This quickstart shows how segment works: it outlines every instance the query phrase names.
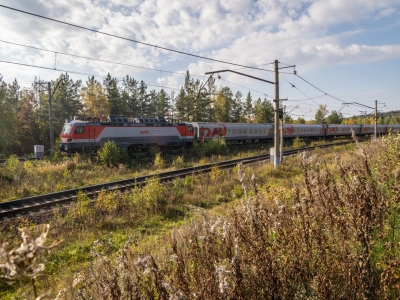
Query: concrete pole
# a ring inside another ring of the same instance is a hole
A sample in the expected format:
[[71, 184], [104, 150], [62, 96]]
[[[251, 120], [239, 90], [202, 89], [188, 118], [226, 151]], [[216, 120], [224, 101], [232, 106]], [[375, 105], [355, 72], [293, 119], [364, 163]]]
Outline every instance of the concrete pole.
[[377, 137], [377, 100], [375, 100], [375, 115], [374, 130], [374, 136], [376, 140]]
[[275, 168], [279, 166], [279, 148], [280, 144], [279, 137], [279, 81], [278, 60], [274, 60], [275, 70], [275, 87], [274, 112], [275, 110], [274, 119], [274, 166]]
[[282, 163], [283, 159], [283, 130], [285, 123], [285, 110], [286, 106], [282, 106], [283, 108], [283, 117], [281, 122], [280, 137], [280, 163]]
[[48, 82], [48, 88], [49, 106], [49, 113], [50, 131], [50, 139], [51, 155], [55, 154], [54, 153], [54, 137], [53, 124], [52, 107], [51, 90], [51, 82]]

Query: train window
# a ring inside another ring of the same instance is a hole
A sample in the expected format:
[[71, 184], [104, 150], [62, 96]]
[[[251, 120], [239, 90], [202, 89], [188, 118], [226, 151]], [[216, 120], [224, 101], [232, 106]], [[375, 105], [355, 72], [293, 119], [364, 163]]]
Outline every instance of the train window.
[[233, 130], [232, 133], [235, 134], [236, 134], [236, 130]]
[[193, 132], [193, 127], [188, 127], [188, 131], [191, 132]]
[[75, 129], [75, 134], [81, 134], [85, 133], [85, 127], [83, 126], [77, 126]]
[[263, 129], [263, 133], [266, 133], [266, 129]]
[[238, 130], [238, 134], [241, 134], [242, 133], [241, 130]]
[[242, 133], [247, 134], [247, 130], [246, 129], [242, 131], [244, 132]]
[[230, 134], [230, 129], [228, 129], [227, 132], [227, 134]]
[[252, 129], [249, 129], [249, 134], [252, 134]]
[[69, 134], [72, 128], [72, 125], [70, 124], [65, 124], [63, 128], [63, 129], [62, 133], [65, 134]]

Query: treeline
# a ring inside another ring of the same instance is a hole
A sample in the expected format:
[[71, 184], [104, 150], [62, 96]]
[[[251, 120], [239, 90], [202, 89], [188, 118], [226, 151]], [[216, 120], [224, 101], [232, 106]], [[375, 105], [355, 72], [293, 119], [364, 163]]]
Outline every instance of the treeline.
[[[354, 116], [347, 118], [344, 117], [342, 113], [337, 111], [333, 110], [331, 112], [327, 109], [327, 105], [319, 105], [315, 115], [315, 119], [304, 123], [311, 124], [365, 124], [375, 124], [375, 118], [374, 114], [366, 114], [358, 116]], [[400, 111], [392, 111], [383, 113], [378, 111], [377, 120], [377, 124], [383, 125], [386, 124], [400, 124]]]
[[[273, 122], [273, 104], [265, 98], [253, 100], [251, 93], [247, 93], [246, 101], [242, 101], [243, 95], [239, 91], [235, 93], [228, 87], [217, 87], [212, 77], [205, 84], [190, 77], [187, 71], [184, 84], [174, 99], [163, 89], [159, 90], [149, 89], [145, 82], [137, 80], [127, 75], [122, 81], [109, 75], [101, 82], [90, 76], [84, 84], [81, 80], [74, 80], [69, 78], [68, 74], [63, 74], [52, 83], [52, 109], [55, 139], [57, 138], [66, 120], [78, 115], [100, 116], [109, 115], [122, 115], [130, 117], [147, 116], [166, 116], [170, 118], [187, 121], [218, 122], [253, 122], [258, 123]], [[12, 83], [6, 83], [0, 74], [0, 157], [6, 157], [11, 154], [23, 155], [32, 153], [34, 144], [45, 145], [45, 149], [50, 149], [49, 140], [50, 133], [49, 124], [49, 98], [48, 91], [39, 85], [33, 85], [29, 88], [21, 88], [16, 78]]]

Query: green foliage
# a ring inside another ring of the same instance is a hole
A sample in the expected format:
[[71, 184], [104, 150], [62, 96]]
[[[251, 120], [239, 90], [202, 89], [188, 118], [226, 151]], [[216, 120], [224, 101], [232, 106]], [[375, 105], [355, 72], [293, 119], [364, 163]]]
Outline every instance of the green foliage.
[[165, 162], [163, 158], [162, 158], [160, 153], [157, 153], [154, 160], [154, 165], [156, 168], [160, 168], [160, 169], [164, 168], [165, 164]]
[[177, 169], [184, 168], [185, 166], [185, 164], [183, 156], [178, 156], [173, 160], [172, 165], [172, 166], [176, 168]]
[[300, 138], [297, 136], [293, 141], [293, 148], [298, 149], [296, 148], [301, 148], [306, 147], [306, 143]]
[[7, 170], [11, 172], [17, 171], [20, 167], [20, 162], [15, 154], [12, 155], [11, 154], [7, 160], [6, 159], [5, 165]]
[[108, 141], [104, 143], [103, 147], [99, 150], [98, 154], [100, 162], [105, 165], [110, 166], [116, 166], [118, 163], [120, 159], [120, 150], [118, 146], [116, 145], [114, 141]]
[[213, 138], [213, 139], [209, 141], [204, 144], [204, 151], [205, 155], [220, 154], [221, 154], [226, 151], [226, 143], [224, 138]]
[[315, 115], [315, 120], [313, 121], [317, 124], [326, 124], [326, 117], [329, 112], [327, 109], [327, 105], [319, 105], [319, 107]]

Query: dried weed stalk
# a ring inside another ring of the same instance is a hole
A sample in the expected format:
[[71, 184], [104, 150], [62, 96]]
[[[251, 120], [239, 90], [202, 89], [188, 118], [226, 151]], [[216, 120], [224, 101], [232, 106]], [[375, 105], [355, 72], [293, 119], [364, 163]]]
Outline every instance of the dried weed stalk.
[[305, 152], [297, 156], [304, 173], [304, 185], [291, 189], [269, 187], [254, 176], [248, 176], [239, 164], [238, 174], [244, 193], [241, 205], [236, 207], [229, 218], [215, 220], [204, 214], [203, 219], [173, 231], [171, 235], [171, 243], [155, 253], [138, 256], [131, 253], [128, 246], [121, 250], [121, 255], [114, 263], [100, 255], [74, 295], [76, 299], [309, 299], [399, 299], [400, 292], [400, 136], [391, 135], [381, 141], [375, 140], [365, 146], [358, 145], [350, 156], [337, 156], [333, 161]]

